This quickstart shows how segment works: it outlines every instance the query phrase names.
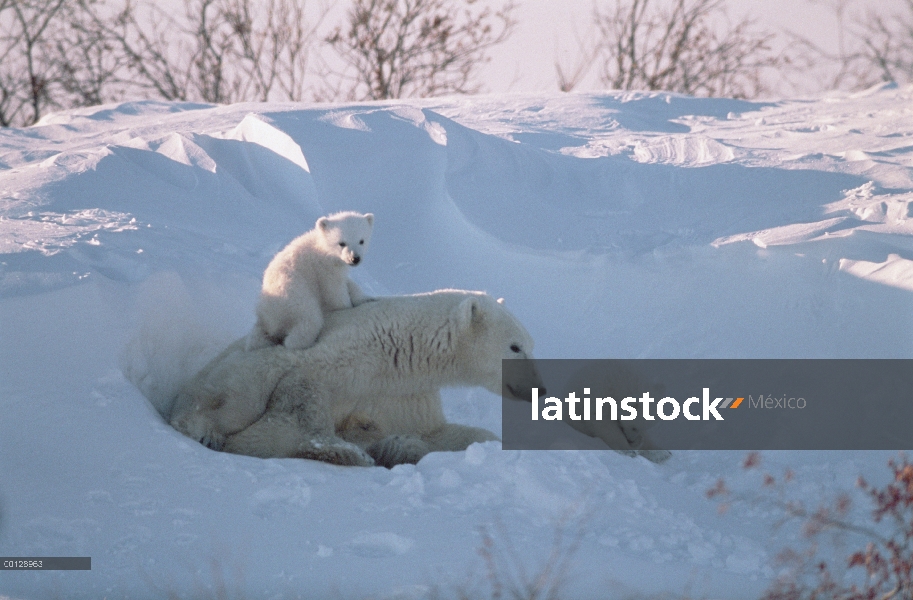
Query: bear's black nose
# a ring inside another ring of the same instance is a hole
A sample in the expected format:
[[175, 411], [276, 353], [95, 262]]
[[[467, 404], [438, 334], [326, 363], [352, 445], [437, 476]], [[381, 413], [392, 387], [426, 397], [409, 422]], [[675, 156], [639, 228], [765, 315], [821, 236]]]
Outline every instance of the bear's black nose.
[[359, 264], [360, 260], [361, 260], [359, 256], [354, 256], [352, 260], [352, 264], [355, 265]]

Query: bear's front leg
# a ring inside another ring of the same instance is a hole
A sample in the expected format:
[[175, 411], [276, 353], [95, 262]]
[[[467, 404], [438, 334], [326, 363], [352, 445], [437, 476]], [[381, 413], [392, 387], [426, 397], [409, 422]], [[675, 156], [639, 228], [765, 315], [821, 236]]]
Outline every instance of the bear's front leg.
[[428, 453], [432, 451], [431, 447], [419, 437], [414, 435], [393, 435], [384, 438], [372, 444], [367, 448], [367, 452], [374, 460], [377, 465], [385, 467], [389, 469], [398, 464], [415, 464]]
[[633, 450], [630, 455], [639, 455], [654, 463], [661, 463], [666, 461], [672, 456], [670, 452], [657, 446], [635, 425], [621, 425], [620, 429], [630, 444]]
[[500, 440], [495, 434], [485, 429], [450, 423], [447, 423], [429, 433], [420, 436], [412, 435], [395, 435], [386, 437], [368, 447], [367, 452], [375, 460], [376, 464], [390, 469], [397, 464], [416, 464], [428, 453], [438, 451], [463, 451], [473, 443]]
[[422, 439], [429, 445], [432, 451], [463, 451], [472, 444], [477, 442], [498, 441], [500, 437], [485, 429], [452, 423], [446, 423], [429, 434], [423, 435]]

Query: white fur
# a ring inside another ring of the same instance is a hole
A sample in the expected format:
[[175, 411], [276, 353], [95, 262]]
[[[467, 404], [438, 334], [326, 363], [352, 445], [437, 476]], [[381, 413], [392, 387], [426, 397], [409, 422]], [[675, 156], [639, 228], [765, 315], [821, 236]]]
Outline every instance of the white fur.
[[313, 344], [323, 326], [324, 320], [330, 312], [355, 306], [370, 300], [348, 276], [349, 267], [359, 264], [368, 248], [373, 226], [373, 215], [350, 212], [342, 212], [318, 219], [315, 228], [298, 237], [276, 255], [265, 270], [261, 295], [257, 308], [257, 321], [247, 340], [246, 349], [253, 350], [281, 343], [292, 349], [304, 349]]
[[[261, 456], [307, 456], [317, 438], [322, 447], [349, 448], [351, 442], [366, 450], [380, 464], [388, 467], [405, 462], [416, 462], [429, 451], [462, 450], [472, 443], [498, 439], [491, 431], [445, 422], [439, 390], [446, 386], [483, 386], [495, 393], [529, 399], [532, 387], [543, 387], [533, 366], [502, 386], [501, 359], [530, 357], [533, 342], [526, 330], [499, 302], [480, 292], [446, 290], [427, 294], [379, 299], [350, 310], [331, 313], [315, 346], [294, 352], [278, 345], [253, 352], [243, 351], [243, 341], [236, 342], [204, 369], [177, 397], [171, 424], [190, 437], [231, 452]], [[350, 456], [332, 462], [362, 464]]]
[[[651, 422], [639, 415], [634, 421], [590, 420], [579, 420], [565, 419], [564, 422], [584, 434], [601, 439], [611, 448], [620, 453], [630, 456], [642, 456], [653, 462], [659, 463], [664, 462], [671, 457], [671, 453], [658, 447], [647, 437], [645, 430], [651, 426]], [[583, 388], [590, 388], [589, 397], [611, 397], [619, 401], [626, 397], [639, 397], [645, 392], [651, 392], [654, 398], [662, 398], [664, 394], [663, 386], [649, 384], [647, 377], [631, 369], [626, 368], [616, 363], [611, 371], [607, 372], [602, 364], [594, 363], [590, 366], [585, 367], [574, 373], [567, 387], [581, 396]]]

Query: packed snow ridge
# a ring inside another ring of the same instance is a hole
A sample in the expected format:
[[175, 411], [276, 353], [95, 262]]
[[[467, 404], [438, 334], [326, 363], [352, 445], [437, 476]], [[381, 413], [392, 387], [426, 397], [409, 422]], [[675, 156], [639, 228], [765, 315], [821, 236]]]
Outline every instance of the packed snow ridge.
[[[913, 353], [913, 178], [913, 88], [886, 85], [861, 93], [767, 102], [694, 98], [662, 93], [502, 96], [336, 105], [252, 104], [221, 106], [137, 101], [53, 114], [31, 128], [0, 131], [0, 556], [92, 556], [91, 572], [3, 572], [0, 598], [217, 597], [222, 585], [235, 597], [422, 598], [489, 586], [477, 551], [490, 535], [503, 570], [515, 559], [532, 573], [548, 560], [557, 529], [580, 539], [563, 593], [567, 597], [650, 597], [664, 593], [733, 598], [756, 598], [778, 572], [774, 557], [784, 546], [802, 542], [793, 528], [772, 528], [782, 515], [772, 507], [744, 505], [721, 517], [704, 492], [723, 476], [734, 489], [757, 490], [759, 473], [741, 470], [741, 452], [679, 452], [661, 466], [608, 451], [594, 439], [591, 450], [505, 451], [493, 441], [388, 470], [230, 455], [209, 450], [168, 427], [151, 402], [174, 394], [182, 374], [190, 373], [252, 327], [263, 270], [275, 253], [325, 215], [346, 209], [376, 215], [370, 253], [351, 275], [369, 296], [399, 295], [448, 288], [483, 290], [502, 298], [535, 339], [538, 358], [811, 358], [909, 358]], [[796, 471], [795, 496], [812, 502], [851, 489], [860, 472], [876, 478], [891, 453], [783, 452], [763, 454], [765, 469]], [[447, 420], [500, 432], [501, 400], [479, 388], [446, 392]]]

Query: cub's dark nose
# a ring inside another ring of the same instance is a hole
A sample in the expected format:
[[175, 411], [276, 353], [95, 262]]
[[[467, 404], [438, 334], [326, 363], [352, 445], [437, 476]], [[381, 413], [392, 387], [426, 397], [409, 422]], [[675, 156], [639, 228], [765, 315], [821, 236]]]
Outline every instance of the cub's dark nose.
[[352, 260], [352, 264], [354, 265], [358, 265], [359, 264], [361, 259], [360, 258], [359, 256], [354, 256]]
[[547, 395], [547, 391], [546, 388], [542, 387], [543, 388], [539, 388], [539, 394], [543, 396]]

